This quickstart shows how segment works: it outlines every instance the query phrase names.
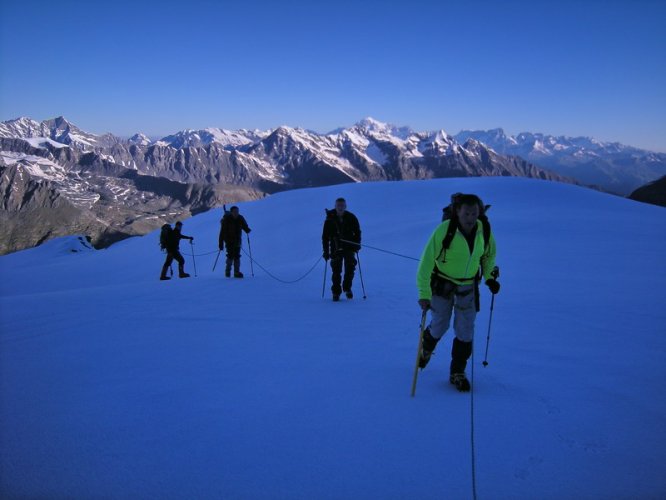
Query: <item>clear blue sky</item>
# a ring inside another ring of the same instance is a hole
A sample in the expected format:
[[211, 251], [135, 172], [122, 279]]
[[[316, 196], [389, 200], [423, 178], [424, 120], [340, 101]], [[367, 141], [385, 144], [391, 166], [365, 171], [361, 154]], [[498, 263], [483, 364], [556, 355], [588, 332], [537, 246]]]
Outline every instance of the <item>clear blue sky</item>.
[[420, 130], [441, 129], [453, 134], [462, 129], [504, 128], [509, 134], [525, 131], [570, 135], [586, 135], [666, 152], [666, 0], [591, 1], [354, 1], [142, 1], [125, 2], [0, 0], [0, 121], [26, 115], [38, 120], [63, 115], [85, 130], [128, 135], [140, 131], [156, 137], [187, 128], [269, 128], [285, 124], [324, 132], [352, 124], [366, 116]]

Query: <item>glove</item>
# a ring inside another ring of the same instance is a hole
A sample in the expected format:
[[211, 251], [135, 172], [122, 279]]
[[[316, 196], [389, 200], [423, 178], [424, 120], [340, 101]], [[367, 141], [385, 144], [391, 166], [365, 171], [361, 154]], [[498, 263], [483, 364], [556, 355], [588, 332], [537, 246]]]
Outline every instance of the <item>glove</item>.
[[192, 237], [190, 237], [189, 240], [192, 241], [195, 239]]
[[324, 260], [327, 261], [330, 259], [330, 256], [328, 252], [324, 252], [323, 255]]
[[428, 311], [426, 310], [430, 309], [430, 300], [426, 299], [419, 299], [418, 303], [421, 308], [424, 311]]
[[487, 281], [486, 279], [486, 284], [488, 287], [491, 293], [494, 295], [498, 293], [500, 289], [500, 284], [497, 280], [493, 279], [488, 279]]

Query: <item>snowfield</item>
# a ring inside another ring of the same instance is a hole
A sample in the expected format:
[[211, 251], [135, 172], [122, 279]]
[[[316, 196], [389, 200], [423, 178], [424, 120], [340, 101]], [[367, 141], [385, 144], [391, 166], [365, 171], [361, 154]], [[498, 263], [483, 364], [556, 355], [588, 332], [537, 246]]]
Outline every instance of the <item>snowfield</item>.
[[[415, 398], [409, 398], [420, 319], [415, 282], [417, 262], [367, 248], [359, 252], [368, 300], [363, 300], [358, 272], [354, 283], [355, 299], [338, 303], [322, 297], [323, 262], [301, 281], [289, 285], [278, 282], [243, 258], [244, 281], [223, 278], [223, 255], [213, 274], [221, 209], [184, 221], [183, 233], [195, 236], [196, 278], [188, 241], [180, 244], [193, 278], [160, 283], [158, 277], [164, 257], [158, 249], [158, 233], [126, 240], [100, 252], [87, 248], [76, 238], [63, 238], [0, 259], [0, 498], [443, 499], [472, 498], [470, 394], [457, 393], [447, 381], [452, 332], [448, 332], [419, 379]], [[283, 193], [239, 206], [252, 229], [251, 246], [255, 261], [283, 280], [297, 280], [320, 259], [324, 211], [341, 195], [361, 222], [365, 244], [418, 258], [452, 192], [475, 192], [492, 206], [489, 214], [497, 242], [502, 287], [495, 304], [487, 368], [482, 366], [489, 316], [490, 295], [484, 286], [477, 328], [473, 386], [477, 494], [479, 499], [666, 498], [666, 351], [666, 238], [665, 209], [565, 184], [516, 178], [468, 178], [408, 182], [351, 184]]]

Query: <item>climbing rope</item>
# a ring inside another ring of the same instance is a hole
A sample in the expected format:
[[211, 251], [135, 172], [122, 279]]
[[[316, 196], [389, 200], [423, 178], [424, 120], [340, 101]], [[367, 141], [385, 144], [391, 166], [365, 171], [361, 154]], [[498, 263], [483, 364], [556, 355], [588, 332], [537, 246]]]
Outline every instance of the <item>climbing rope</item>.
[[420, 259], [390, 251], [376, 247], [347, 240], [341, 238], [340, 241], [363, 247], [389, 254], [403, 258], [415, 261], [420, 261]]
[[294, 280], [284, 280], [278, 277], [273, 274], [258, 262], [251, 256], [241, 246], [241, 249], [246, 256], [255, 264], [267, 274], [268, 276], [277, 281], [284, 284], [291, 284], [299, 282], [306, 278], [316, 267], [322, 259], [321, 255], [317, 260], [312, 266], [305, 274], [298, 278]]
[[471, 451], [471, 460], [472, 482], [472, 491], [473, 499], [477, 500], [476, 481], [476, 471], [475, 448], [474, 408], [474, 358], [474, 345], [472, 345], [471, 381], [470, 404], [471, 420], [470, 429]]
[[[245, 249], [241, 247], [242, 252], [255, 264], [265, 272], [268, 276], [281, 283], [286, 284], [292, 284], [301, 281], [307, 277], [316, 267], [322, 259], [321, 255], [317, 260], [312, 266], [305, 274], [298, 278], [294, 280], [285, 280], [278, 277], [273, 274], [267, 269], [254, 259]], [[222, 251], [220, 250], [215, 250], [213, 251], [197, 254], [192, 253], [186, 254], [192, 257], [201, 257], [216, 254]]]
[[218, 251], [217, 250], [213, 251], [199, 254], [194, 254], [190, 253], [190, 256], [199, 257], [207, 256], [210, 255], [218, 253]]

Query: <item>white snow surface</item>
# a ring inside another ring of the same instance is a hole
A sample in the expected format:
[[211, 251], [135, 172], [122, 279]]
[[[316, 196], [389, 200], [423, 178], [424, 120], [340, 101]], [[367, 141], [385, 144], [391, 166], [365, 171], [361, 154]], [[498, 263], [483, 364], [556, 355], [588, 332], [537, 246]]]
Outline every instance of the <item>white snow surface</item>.
[[[354, 282], [355, 298], [337, 303], [321, 298], [324, 263], [296, 285], [277, 282], [243, 258], [244, 281], [222, 277], [223, 255], [213, 274], [221, 210], [214, 210], [185, 221], [183, 233], [195, 236], [196, 257], [196, 278], [189, 244], [181, 244], [192, 279], [157, 280], [164, 256], [158, 251], [158, 233], [122, 241], [103, 251], [71, 252], [60, 239], [0, 259], [0, 498], [32, 498], [437, 499], [471, 498], [470, 394], [457, 393], [447, 381], [452, 332], [445, 335], [428, 367], [419, 374], [416, 398], [409, 398], [420, 320], [415, 287], [416, 262], [366, 248], [359, 253], [368, 300], [364, 300], [358, 274]], [[363, 243], [417, 258], [440, 218], [442, 208], [453, 192], [475, 192], [493, 206], [489, 214], [497, 240], [502, 288], [494, 304], [488, 368], [482, 366], [491, 300], [484, 286], [476, 326], [476, 356], [467, 373], [473, 378], [477, 492], [480, 499], [665, 498], [666, 447], [666, 322], [665, 293], [666, 219], [664, 209], [565, 184], [517, 178], [470, 178], [407, 182], [353, 184], [286, 192], [239, 206], [250, 224], [254, 259], [280, 278], [296, 279], [320, 257], [323, 210], [342, 195], [363, 226]]]
[[387, 162], [388, 158], [375, 142], [372, 141], [368, 141], [369, 143], [367, 148], [365, 152], [368, 158], [379, 165], [383, 165]]
[[39, 148], [45, 149], [44, 143], [47, 143], [51, 145], [56, 148], [60, 148], [69, 147], [65, 144], [63, 144], [46, 137], [35, 137], [33, 138], [25, 138], [24, 140], [34, 147]]

